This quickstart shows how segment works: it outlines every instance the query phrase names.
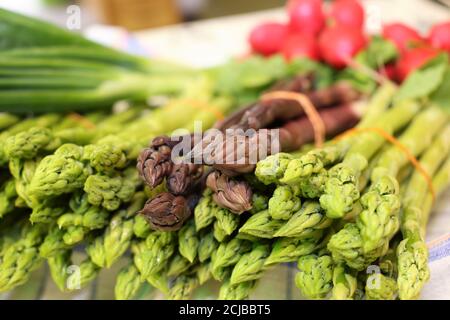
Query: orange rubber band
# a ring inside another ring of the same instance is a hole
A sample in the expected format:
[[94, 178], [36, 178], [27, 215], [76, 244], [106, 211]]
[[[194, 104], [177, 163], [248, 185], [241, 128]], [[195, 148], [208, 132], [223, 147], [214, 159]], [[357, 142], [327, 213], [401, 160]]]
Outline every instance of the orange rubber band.
[[299, 93], [287, 91], [274, 91], [262, 95], [261, 99], [263, 100], [282, 99], [293, 100], [297, 101], [304, 112], [310, 121], [313, 127], [314, 132], [315, 146], [319, 148], [322, 147], [325, 139], [325, 125], [316, 108], [311, 101], [306, 95]]
[[177, 104], [181, 103], [183, 104], [187, 104], [195, 108], [212, 113], [216, 119], [217, 120], [221, 120], [225, 118], [224, 114], [218, 109], [216, 108], [212, 105], [200, 100], [190, 99], [176, 99], [178, 100], [174, 100], [168, 105], [173, 104]]
[[85, 117], [77, 113], [73, 112], [68, 115], [69, 118], [78, 123], [82, 126], [87, 129], [93, 129], [96, 127], [95, 124]]
[[372, 128], [354, 128], [350, 129], [334, 138], [337, 141], [347, 137], [352, 136], [358, 133], [363, 132], [374, 132], [381, 136], [386, 140], [401, 150], [405, 154], [416, 170], [418, 170], [426, 181], [429, 190], [432, 196], [433, 202], [435, 201], [436, 195], [431, 178], [414, 155], [410, 151], [406, 146], [402, 144], [399, 140], [381, 128], [374, 127]]

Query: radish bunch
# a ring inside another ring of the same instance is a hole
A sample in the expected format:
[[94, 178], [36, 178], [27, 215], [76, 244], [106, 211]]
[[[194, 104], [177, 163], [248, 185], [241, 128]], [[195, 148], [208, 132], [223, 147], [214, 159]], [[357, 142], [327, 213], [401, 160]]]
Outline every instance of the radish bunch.
[[[337, 69], [341, 69], [349, 65], [355, 55], [365, 48], [370, 39], [364, 32], [365, 11], [358, 0], [334, 0], [326, 9], [322, 0], [290, 0], [287, 5], [287, 11], [289, 19], [287, 23], [271, 22], [263, 23], [252, 30], [249, 37], [249, 43], [254, 53], [267, 56], [280, 53], [288, 60], [299, 57], [305, 57], [326, 63]], [[393, 42], [398, 49], [399, 57], [395, 63], [383, 67], [387, 75], [392, 79], [402, 82], [410, 72], [418, 68], [441, 52], [445, 51], [450, 53], [450, 22], [434, 25], [427, 36], [423, 36], [412, 28], [401, 23], [395, 23], [384, 25], [382, 34], [384, 38]]]
[[322, 60], [337, 68], [345, 67], [351, 58], [366, 45], [366, 38], [363, 32], [364, 18], [364, 11], [360, 3], [356, 0], [337, 0], [332, 3], [329, 11], [325, 11], [322, 0], [292, 0], [288, 2], [287, 9], [289, 20], [287, 24], [272, 22], [264, 23], [256, 27], [250, 34], [249, 41], [254, 52], [264, 55], [270, 55], [276, 53], [282, 53], [287, 60], [297, 57], [306, 57], [316, 60]]
[[446, 52], [450, 53], [450, 22], [445, 22], [433, 26], [430, 30], [427, 36], [423, 36], [412, 28], [404, 24], [396, 23], [385, 25], [383, 29], [383, 37], [392, 41], [396, 46], [400, 52], [400, 56], [394, 67], [393, 73], [391, 75], [392, 79], [402, 82], [411, 72], [422, 66], [428, 61], [442, 52]]

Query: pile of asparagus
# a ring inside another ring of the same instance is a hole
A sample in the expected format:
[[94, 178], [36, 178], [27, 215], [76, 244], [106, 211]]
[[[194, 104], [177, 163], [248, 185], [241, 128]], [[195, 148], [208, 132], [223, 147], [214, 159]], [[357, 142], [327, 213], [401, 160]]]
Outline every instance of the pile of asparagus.
[[[116, 290], [117, 296], [123, 299], [132, 298], [138, 289], [141, 281], [148, 281], [174, 299], [185, 299], [190, 297], [194, 289], [210, 278], [222, 282], [219, 299], [246, 299], [265, 271], [280, 263], [299, 261], [295, 283], [305, 297], [313, 299], [416, 299], [429, 277], [427, 248], [424, 239], [426, 227], [433, 201], [450, 183], [450, 121], [445, 111], [421, 101], [409, 100], [395, 101], [396, 86], [386, 83], [377, 90], [368, 103], [368, 112], [352, 133], [328, 142], [321, 148], [304, 149], [294, 153], [278, 153], [259, 161], [254, 171], [235, 179], [228, 176], [229, 172], [213, 172], [217, 179], [227, 176], [220, 188], [220, 197], [214, 188], [207, 187], [194, 210], [193, 218], [184, 204], [168, 201], [165, 206], [143, 210], [144, 216], [137, 216], [135, 234], [143, 240], [133, 245], [133, 263], [119, 275]], [[177, 221], [171, 230], [151, 230], [144, 220]], [[242, 212], [233, 212], [225, 199], [249, 199], [249, 206]], [[154, 189], [157, 200], [169, 192], [163, 183]]]
[[[177, 97], [157, 109], [145, 106], [117, 104], [114, 112], [100, 111], [82, 114], [70, 113], [50, 113], [26, 118], [8, 113], [0, 113], [0, 292], [8, 291], [26, 282], [34, 270], [46, 262], [54, 281], [62, 291], [78, 290], [94, 279], [102, 268], [109, 268], [131, 250], [132, 265], [118, 276], [116, 295], [120, 298], [131, 298], [132, 283], [137, 287], [145, 280], [164, 291], [169, 284], [164, 277], [171, 277], [181, 271], [171, 271], [167, 276], [158, 274], [163, 263], [149, 264], [154, 254], [158, 253], [157, 262], [171, 257], [173, 252], [161, 244], [143, 216], [137, 214], [148, 198], [160, 197], [159, 205], [161, 213], [167, 211], [168, 206], [178, 211], [179, 217], [189, 217], [202, 194], [206, 175], [201, 166], [174, 166], [166, 170], [172, 176], [167, 180], [170, 191], [164, 184], [152, 189], [145, 187], [135, 167], [139, 153], [153, 139], [160, 142], [158, 152], [167, 140], [159, 138], [179, 128], [194, 129], [194, 121], [201, 121], [204, 128], [212, 126], [220, 114], [227, 114], [238, 104], [219, 85], [221, 77], [207, 72], [196, 74]], [[314, 79], [308, 74], [277, 82], [274, 86], [294, 90], [293, 84], [307, 80], [310, 91]], [[277, 75], [258, 85], [243, 86], [240, 93], [260, 91], [277, 80]], [[167, 244], [178, 241], [177, 232], [164, 234]], [[79, 263], [74, 260], [76, 250], [84, 253], [85, 260]], [[176, 261], [190, 267], [180, 255]], [[208, 269], [203, 268], [203, 281], [207, 280]], [[140, 281], [127, 281], [133, 273]], [[76, 273], [69, 272], [74, 265], [80, 270]], [[229, 67], [213, 70], [219, 74]], [[310, 132], [303, 141], [312, 140]], [[347, 89], [337, 86], [337, 93]], [[263, 63], [271, 64], [279, 60], [275, 59]], [[185, 218], [176, 226], [179, 230]], [[352, 124], [346, 123], [341, 131]], [[227, 210], [221, 210], [227, 216]]]
[[[142, 151], [139, 157], [137, 166], [141, 177], [151, 190], [151, 194], [140, 214], [136, 216], [133, 230], [136, 239], [131, 246], [132, 258], [129, 265], [117, 276], [116, 297], [120, 299], [131, 299], [139, 290], [144, 281], [159, 289], [173, 299], [187, 298], [194, 288], [210, 279], [212, 274], [224, 280], [226, 269], [221, 264], [232, 265], [238, 257], [223, 256], [224, 261], [217, 264], [215, 273], [211, 273], [213, 259], [212, 254], [219, 248], [219, 244], [233, 234], [240, 222], [239, 210], [231, 211], [225, 205], [237, 207], [243, 202], [228, 197], [223, 198], [220, 206], [215, 203], [220, 197], [218, 190], [222, 188], [222, 184], [227, 185], [228, 192], [251, 191], [243, 180], [236, 180], [198, 164], [188, 163], [172, 163], [172, 150], [179, 142], [178, 137], [159, 136], [154, 139], [150, 147]], [[305, 117], [300, 106], [284, 101], [277, 100], [269, 103], [257, 102], [216, 123], [216, 128], [223, 131], [244, 120], [243, 115], [258, 116], [261, 124], [258, 129], [282, 118], [289, 124], [296, 120], [297, 126], [290, 126], [299, 132], [301, 128], [306, 132], [293, 149], [313, 139], [311, 123]], [[347, 85], [339, 84], [323, 89], [314, 89], [314, 80], [311, 74], [304, 74], [276, 84], [268, 91], [282, 89], [292, 92], [307, 91], [311, 96], [316, 97], [319, 106], [325, 108], [323, 114], [333, 113], [344, 108], [352, 109], [348, 104], [360, 95]], [[354, 124], [354, 119], [360, 115], [351, 111], [339, 121], [329, 127], [330, 134], [342, 131]], [[215, 193], [207, 188], [201, 200], [202, 190], [214, 180], [217, 186]], [[263, 207], [267, 199], [263, 196], [249, 194], [245, 196], [256, 197]], [[253, 204], [249, 207], [255, 212], [263, 208], [253, 208]], [[240, 239], [234, 244], [240, 246]], [[194, 212], [195, 219], [191, 219]]]
[[[187, 102], [194, 94], [197, 100], [225, 114], [233, 107], [230, 100], [224, 97], [213, 96], [213, 91], [204, 87], [210, 85], [207, 77], [194, 78], [178, 98], [159, 108], [151, 109], [146, 106], [117, 104], [113, 113], [103, 111], [84, 114], [46, 114], [34, 117], [22, 118], [4, 113], [0, 115], [0, 292], [8, 291], [26, 282], [33, 270], [41, 265], [43, 261], [47, 261], [53, 278], [61, 290], [73, 290], [81, 288], [95, 278], [102, 267], [109, 267], [127, 251], [133, 237], [132, 231], [136, 214], [142, 207], [146, 198], [143, 185], [135, 168], [137, 155], [156, 135], [167, 134], [180, 127], [191, 128], [195, 120], [202, 120], [205, 125], [211, 126], [217, 118], [207, 109], [199, 109]], [[80, 273], [74, 277], [68, 268], [72, 265], [72, 252], [79, 249], [87, 253], [86, 260], [79, 264]], [[202, 91], [204, 95], [198, 96], [197, 91]]]

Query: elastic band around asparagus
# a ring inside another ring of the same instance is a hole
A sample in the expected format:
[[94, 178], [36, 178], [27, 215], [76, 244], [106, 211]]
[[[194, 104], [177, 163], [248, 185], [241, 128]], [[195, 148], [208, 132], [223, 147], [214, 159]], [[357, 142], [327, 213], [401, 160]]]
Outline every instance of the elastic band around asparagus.
[[325, 127], [324, 123], [316, 109], [309, 98], [305, 95], [300, 93], [296, 93], [287, 91], [272, 91], [274, 92], [267, 93], [262, 96], [262, 100], [275, 99], [288, 99], [297, 101], [299, 105], [304, 111], [313, 126], [314, 132], [314, 138], [316, 147], [321, 147], [325, 139]]

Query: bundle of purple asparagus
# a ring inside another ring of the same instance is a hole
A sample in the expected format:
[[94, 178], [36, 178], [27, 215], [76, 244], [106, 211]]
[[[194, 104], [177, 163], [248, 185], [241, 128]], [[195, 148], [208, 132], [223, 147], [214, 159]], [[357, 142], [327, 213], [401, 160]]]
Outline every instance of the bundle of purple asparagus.
[[[164, 182], [166, 190], [154, 198], [148, 200], [142, 212], [153, 228], [161, 230], [175, 230], [181, 227], [183, 223], [192, 213], [195, 203], [191, 200], [205, 185], [214, 192], [213, 199], [220, 206], [238, 214], [252, 209], [252, 190], [243, 175], [254, 170], [257, 162], [272, 154], [299, 150], [304, 145], [314, 141], [315, 137], [314, 123], [305, 115], [304, 106], [297, 100], [278, 98], [262, 99], [237, 111], [228, 117], [216, 123], [213, 130], [208, 131], [195, 139], [196, 133], [186, 136], [169, 137], [163, 136], [155, 138], [149, 148], [144, 149], [139, 156], [137, 167], [141, 177], [150, 188], [154, 188]], [[308, 74], [295, 77], [278, 83], [268, 90], [267, 93], [292, 92], [303, 94], [312, 104], [321, 118], [326, 136], [333, 136], [355, 125], [361, 117], [362, 113], [361, 103], [364, 99], [361, 94], [345, 82], [339, 82], [327, 88], [318, 89], [314, 87], [314, 75]], [[187, 154], [180, 155], [180, 144], [187, 144], [190, 149]]]

